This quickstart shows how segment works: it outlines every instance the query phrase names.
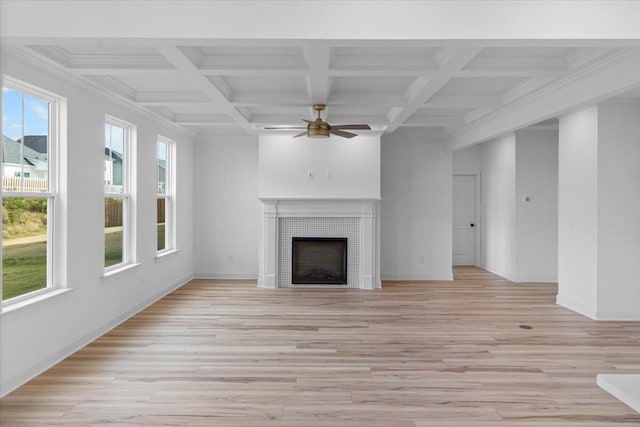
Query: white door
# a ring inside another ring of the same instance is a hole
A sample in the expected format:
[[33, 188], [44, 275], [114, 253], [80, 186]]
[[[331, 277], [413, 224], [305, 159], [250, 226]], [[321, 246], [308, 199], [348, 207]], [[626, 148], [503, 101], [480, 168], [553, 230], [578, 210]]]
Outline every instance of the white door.
[[453, 175], [453, 219], [453, 233], [452, 237], [453, 257], [452, 261], [454, 266], [463, 265], [476, 265], [476, 232], [477, 228], [476, 219], [476, 177], [473, 175]]

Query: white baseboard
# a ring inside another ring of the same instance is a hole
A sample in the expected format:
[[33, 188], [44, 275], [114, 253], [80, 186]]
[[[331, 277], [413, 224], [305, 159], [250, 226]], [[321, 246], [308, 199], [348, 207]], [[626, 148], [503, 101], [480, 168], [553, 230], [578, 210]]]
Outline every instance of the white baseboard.
[[640, 313], [632, 312], [617, 312], [597, 310], [596, 313], [596, 320], [611, 321], [640, 321]]
[[500, 270], [487, 267], [488, 266], [481, 265], [480, 268], [482, 268], [487, 271], [491, 273], [499, 276], [510, 281], [515, 282], [515, 281], [511, 273]]
[[583, 303], [572, 300], [562, 295], [557, 294], [556, 299], [556, 304], [557, 304], [577, 313], [590, 318], [596, 320], [597, 316], [597, 312], [595, 308]]
[[453, 273], [445, 273], [445, 274], [435, 275], [437, 274], [417, 275], [393, 274], [386, 274], [382, 276], [381, 280], [383, 281], [453, 281]]
[[597, 374], [597, 385], [636, 411], [640, 413], [640, 374]]
[[247, 280], [258, 281], [258, 273], [231, 273], [209, 272], [195, 272], [193, 278], [196, 279], [200, 279], [223, 280]]
[[518, 275], [516, 274], [513, 281], [517, 283], [556, 283], [558, 278], [548, 275]]
[[24, 384], [47, 370], [106, 333], [165, 296], [186, 284], [193, 278], [189, 276], [178, 281], [114, 318], [110, 321], [87, 333], [75, 340], [61, 347], [29, 366], [4, 378], [0, 382], [0, 399]]

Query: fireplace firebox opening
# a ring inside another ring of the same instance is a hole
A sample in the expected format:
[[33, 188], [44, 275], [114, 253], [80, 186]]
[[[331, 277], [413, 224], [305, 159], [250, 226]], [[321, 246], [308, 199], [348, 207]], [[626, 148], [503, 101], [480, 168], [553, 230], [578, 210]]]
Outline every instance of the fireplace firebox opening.
[[307, 237], [292, 237], [292, 284], [347, 284], [347, 238]]

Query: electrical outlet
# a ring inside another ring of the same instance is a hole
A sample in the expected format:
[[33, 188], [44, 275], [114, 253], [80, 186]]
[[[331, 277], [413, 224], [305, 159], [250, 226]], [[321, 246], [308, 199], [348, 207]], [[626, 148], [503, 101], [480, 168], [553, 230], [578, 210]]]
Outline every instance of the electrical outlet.
[[233, 261], [233, 256], [229, 255], [227, 258], [227, 261], [230, 263], [234, 262]]
[[327, 172], [326, 178], [328, 179], [326, 180], [333, 180], [333, 173], [331, 172]]

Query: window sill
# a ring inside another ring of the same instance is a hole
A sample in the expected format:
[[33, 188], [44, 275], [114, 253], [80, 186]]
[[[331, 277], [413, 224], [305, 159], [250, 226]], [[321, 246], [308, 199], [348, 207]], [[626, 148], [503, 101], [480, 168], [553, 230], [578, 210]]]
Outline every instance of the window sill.
[[109, 284], [124, 277], [134, 273], [138, 271], [141, 265], [140, 263], [130, 263], [116, 269], [107, 271], [101, 278], [102, 284]]
[[160, 263], [172, 258], [176, 256], [179, 251], [178, 249], [173, 249], [165, 251], [158, 253], [155, 257], [155, 261], [156, 263]]
[[4, 321], [15, 316], [19, 316], [26, 315], [36, 310], [40, 309], [57, 300], [59, 296], [66, 294], [74, 290], [74, 288], [58, 288], [56, 289], [51, 289], [29, 298], [22, 299], [15, 302], [3, 303], [0, 313], [3, 320]]

